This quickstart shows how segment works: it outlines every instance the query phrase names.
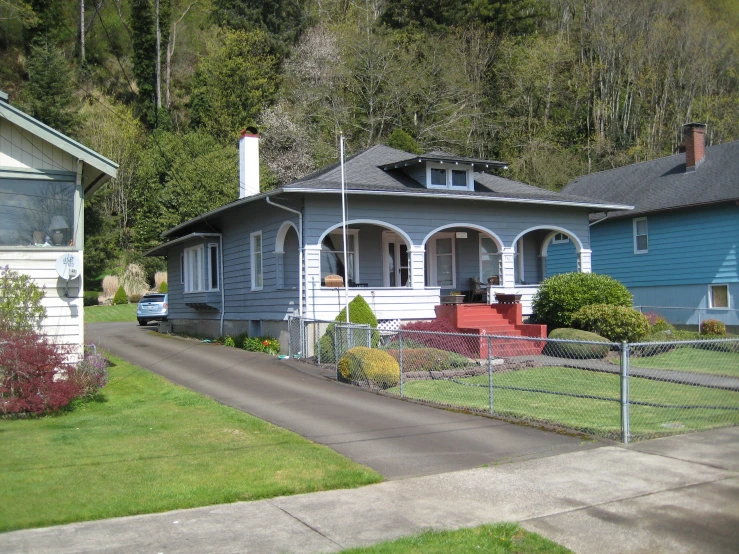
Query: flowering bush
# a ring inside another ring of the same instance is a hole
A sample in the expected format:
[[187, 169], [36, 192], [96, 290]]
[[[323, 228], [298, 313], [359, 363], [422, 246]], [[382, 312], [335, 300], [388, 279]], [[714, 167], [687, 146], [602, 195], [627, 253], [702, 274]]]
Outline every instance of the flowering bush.
[[277, 355], [280, 351], [280, 346], [278, 340], [270, 337], [245, 337], [244, 339], [242, 349], [249, 351], [267, 353], [271, 355]]
[[44, 289], [37, 286], [28, 275], [20, 274], [7, 266], [0, 269], [0, 329], [11, 330], [31, 330], [39, 327], [41, 321], [47, 314], [41, 302], [45, 295]]
[[726, 325], [722, 322], [718, 320], [712, 319], [707, 319], [702, 322], [700, 330], [702, 335], [715, 336], [726, 336]]
[[[55, 344], [32, 330], [18, 330], [0, 329], [0, 413], [6, 414], [25, 413], [39, 414], [56, 411], [67, 405], [81, 393], [80, 388], [75, 378], [75, 368], [65, 362], [70, 350], [66, 347]], [[55, 378], [59, 374], [65, 374], [67, 378]]]
[[80, 396], [84, 398], [92, 398], [102, 388], [108, 383], [109, 377], [108, 369], [109, 364], [108, 360], [95, 351], [86, 351], [83, 359], [77, 365], [74, 371], [70, 372], [69, 378], [76, 383], [80, 391]]

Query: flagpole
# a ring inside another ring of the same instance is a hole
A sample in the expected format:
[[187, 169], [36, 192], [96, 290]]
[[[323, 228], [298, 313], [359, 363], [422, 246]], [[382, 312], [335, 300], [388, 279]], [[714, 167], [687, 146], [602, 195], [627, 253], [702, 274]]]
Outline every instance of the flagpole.
[[343, 131], [340, 135], [340, 148], [341, 170], [341, 189], [342, 211], [342, 233], [343, 243], [344, 265], [344, 286], [345, 302], [346, 322], [349, 323], [350, 319], [348, 297], [348, 289], [349, 285], [348, 280], [348, 268], [347, 245], [347, 231], [346, 220], [347, 216], [346, 209], [345, 179], [344, 156], [344, 138]]

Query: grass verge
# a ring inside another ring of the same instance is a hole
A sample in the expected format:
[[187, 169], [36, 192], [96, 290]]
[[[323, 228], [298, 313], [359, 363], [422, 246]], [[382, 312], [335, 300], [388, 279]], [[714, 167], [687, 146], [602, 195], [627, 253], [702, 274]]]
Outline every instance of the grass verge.
[[[493, 375], [493, 406], [495, 415], [530, 421], [544, 422], [598, 436], [616, 439], [620, 437], [620, 380], [618, 375], [560, 367], [539, 367]], [[739, 425], [739, 392], [655, 381], [631, 376], [630, 382], [630, 424], [632, 436], [646, 438], [734, 425]], [[488, 412], [490, 405], [490, 395], [487, 375], [453, 380], [408, 381], [404, 386], [405, 397], [452, 406]], [[389, 392], [400, 393], [397, 388]], [[714, 409], [717, 405], [726, 409]]]
[[126, 304], [105, 306], [89, 306], [84, 308], [84, 321], [87, 323], [113, 322], [137, 321], [136, 314], [137, 303]]
[[370, 547], [345, 550], [341, 554], [447, 554], [451, 552], [483, 552], [487, 554], [565, 554], [571, 551], [537, 534], [528, 532], [515, 524], [503, 523], [453, 531], [428, 531], [417, 535], [381, 543]]
[[103, 389], [104, 400], [79, 404], [71, 411], [38, 419], [0, 420], [3, 453], [0, 463], [0, 489], [4, 494], [0, 506], [0, 531], [11, 530], [265, 498], [331, 489], [356, 487], [383, 480], [379, 474], [302, 437], [176, 385], [113, 356], [110, 383]]

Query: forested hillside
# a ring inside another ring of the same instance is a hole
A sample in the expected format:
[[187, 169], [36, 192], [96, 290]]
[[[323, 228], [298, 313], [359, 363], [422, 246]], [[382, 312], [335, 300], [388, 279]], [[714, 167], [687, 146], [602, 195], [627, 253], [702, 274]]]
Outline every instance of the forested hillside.
[[[85, 216], [87, 274], [98, 276], [139, 260], [141, 251], [160, 242], [161, 231], [237, 197], [237, 139], [242, 129], [255, 125], [262, 136], [262, 188], [267, 189], [289, 181], [338, 158], [338, 133], [344, 132], [351, 152], [379, 143], [416, 151], [440, 149], [456, 154], [509, 161], [508, 177], [555, 190], [577, 175], [676, 153], [683, 122], [707, 122], [710, 144], [739, 139], [739, 0], [0, 0], [0, 89], [8, 93], [13, 104], [120, 163], [119, 177], [88, 203]], [[147, 260], [150, 272], [161, 261]]]

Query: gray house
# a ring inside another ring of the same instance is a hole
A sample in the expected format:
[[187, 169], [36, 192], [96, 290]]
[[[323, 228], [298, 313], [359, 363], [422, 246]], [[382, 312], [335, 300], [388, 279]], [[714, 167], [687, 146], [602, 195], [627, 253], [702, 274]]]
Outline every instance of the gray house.
[[556, 266], [589, 273], [591, 265], [589, 213], [625, 209], [629, 206], [556, 193], [496, 176], [489, 172], [506, 166], [501, 162], [456, 157], [440, 152], [416, 155], [383, 146], [374, 146], [345, 160], [347, 239], [345, 258], [342, 230], [341, 167], [333, 164], [290, 184], [265, 193], [258, 193], [258, 136], [245, 134], [240, 141], [241, 172], [240, 199], [166, 231], [167, 242], [147, 253], [168, 258], [170, 319], [175, 328], [212, 336], [242, 332], [279, 336], [291, 314], [318, 319], [333, 319], [344, 305], [344, 291], [325, 277], [348, 273], [349, 299], [361, 293], [381, 321], [433, 319], [442, 296], [455, 291], [471, 293], [473, 277], [486, 284], [492, 278], [491, 292], [522, 294], [523, 314], [530, 313], [531, 298], [548, 273], [546, 257], [553, 242], [569, 244], [570, 261]]

